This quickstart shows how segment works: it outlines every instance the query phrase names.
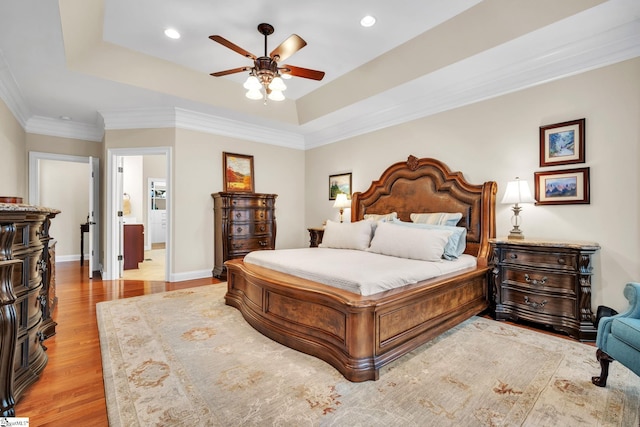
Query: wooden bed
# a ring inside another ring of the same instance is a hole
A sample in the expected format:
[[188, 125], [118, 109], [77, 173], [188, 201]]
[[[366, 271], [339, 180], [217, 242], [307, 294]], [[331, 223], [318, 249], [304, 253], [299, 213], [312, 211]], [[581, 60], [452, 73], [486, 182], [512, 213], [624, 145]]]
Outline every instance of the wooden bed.
[[245, 263], [240, 259], [227, 261], [228, 289], [225, 298], [226, 303], [239, 309], [248, 323], [263, 334], [289, 347], [317, 357], [331, 364], [349, 380], [355, 382], [378, 379], [380, 368], [461, 322], [488, 308], [488, 273], [489, 239], [495, 236], [495, 199], [497, 187], [495, 181], [477, 185], [469, 184], [460, 172], [452, 172], [439, 160], [410, 156], [407, 161], [393, 164], [365, 192], [352, 194], [351, 222], [363, 219], [365, 214], [384, 214], [397, 211], [399, 219], [408, 222], [410, 213], [445, 212], [461, 212], [463, 216], [458, 225], [467, 227], [467, 244], [465, 253], [477, 256], [478, 265], [459, 272], [369, 296], [363, 296], [265, 268]]

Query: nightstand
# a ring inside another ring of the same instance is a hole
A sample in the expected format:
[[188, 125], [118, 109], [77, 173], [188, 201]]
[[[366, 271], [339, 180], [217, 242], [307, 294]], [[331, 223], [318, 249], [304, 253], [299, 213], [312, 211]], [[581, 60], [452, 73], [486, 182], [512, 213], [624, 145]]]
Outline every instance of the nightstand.
[[308, 231], [310, 235], [310, 247], [318, 247], [318, 246], [322, 241], [323, 236], [324, 232], [324, 228], [322, 227], [311, 227], [313, 228], [308, 228]]
[[566, 332], [569, 336], [584, 341], [594, 341], [597, 331], [593, 324], [594, 315], [591, 309], [591, 295], [592, 255], [600, 248], [597, 243], [587, 242], [552, 241], [527, 239], [521, 240], [505, 239], [490, 239], [492, 251], [490, 263], [491, 267], [490, 294], [493, 294], [492, 306], [496, 319], [517, 321], [521, 319], [550, 326], [556, 330]]

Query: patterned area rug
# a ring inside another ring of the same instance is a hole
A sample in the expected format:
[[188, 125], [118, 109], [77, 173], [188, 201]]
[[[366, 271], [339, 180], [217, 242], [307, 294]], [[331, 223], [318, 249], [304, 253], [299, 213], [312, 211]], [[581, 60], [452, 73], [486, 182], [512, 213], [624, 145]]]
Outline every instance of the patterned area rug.
[[639, 426], [640, 379], [617, 362], [612, 364], [607, 388], [594, 387], [589, 379], [600, 371], [593, 346], [477, 317], [472, 318], [382, 369], [378, 381], [351, 383], [325, 362], [281, 345], [263, 336], [247, 324], [237, 310], [224, 304], [226, 284], [209, 286], [102, 303], [97, 306], [109, 422], [113, 426], [502, 426]]

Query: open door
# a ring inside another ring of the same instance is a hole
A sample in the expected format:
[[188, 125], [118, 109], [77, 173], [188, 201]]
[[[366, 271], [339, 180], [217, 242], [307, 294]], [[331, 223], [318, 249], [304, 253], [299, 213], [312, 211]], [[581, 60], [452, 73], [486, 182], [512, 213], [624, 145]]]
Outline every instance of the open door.
[[123, 277], [124, 269], [124, 229], [123, 206], [123, 198], [124, 192], [123, 187], [124, 165], [124, 160], [123, 156], [116, 156], [116, 186], [115, 190], [116, 194], [116, 206], [115, 206], [117, 226], [118, 230], [117, 235], [117, 243], [116, 247], [118, 248], [118, 271], [117, 278], [120, 279]]
[[99, 184], [99, 159], [93, 157], [89, 157], [89, 211], [88, 218], [89, 230], [88, 234], [89, 244], [89, 278], [93, 279], [93, 272], [97, 270], [96, 266], [98, 265], [98, 241], [97, 230], [99, 229], [97, 220], [98, 204]]

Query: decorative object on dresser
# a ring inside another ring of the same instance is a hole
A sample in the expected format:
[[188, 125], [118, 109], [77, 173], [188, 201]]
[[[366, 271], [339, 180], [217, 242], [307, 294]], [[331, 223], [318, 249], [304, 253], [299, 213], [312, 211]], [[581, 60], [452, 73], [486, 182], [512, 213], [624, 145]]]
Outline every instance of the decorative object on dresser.
[[577, 120], [554, 124], [540, 127], [540, 167], [581, 163], [585, 163], [585, 118]]
[[562, 242], [558, 241], [491, 239], [492, 254], [491, 259], [493, 282], [493, 307], [496, 319], [501, 320], [509, 319], [516, 321], [521, 319], [549, 326], [582, 341], [595, 341], [596, 330], [593, 324], [594, 317], [591, 306], [592, 255], [600, 248], [597, 243], [587, 242]]
[[589, 183], [590, 167], [580, 168], [547, 172], [534, 172], [535, 186], [535, 193], [536, 205], [590, 204], [590, 181]]
[[535, 201], [531, 194], [527, 181], [523, 181], [516, 177], [515, 181], [508, 182], [504, 196], [502, 200], [502, 204], [513, 204], [512, 211], [513, 209], [513, 215], [511, 220], [513, 228], [508, 237], [510, 239], [524, 239], [524, 236], [520, 227], [521, 222], [519, 214], [523, 208], [519, 206], [519, 203], [534, 203]]
[[212, 194], [214, 202], [214, 263], [213, 276], [226, 280], [226, 268], [224, 264], [228, 259], [242, 258], [248, 253], [255, 250], [275, 249], [276, 233], [275, 202], [276, 194], [243, 193], [238, 192], [221, 192]]
[[310, 237], [310, 247], [318, 247], [318, 246], [322, 241], [323, 236], [324, 232], [324, 227], [310, 227], [312, 228], [308, 228], [308, 230]]
[[344, 209], [352, 207], [351, 206], [351, 201], [347, 198], [347, 194], [341, 193], [336, 195], [335, 201], [333, 207], [339, 209], [340, 221], [342, 224], [343, 220], [343, 215]]
[[223, 152], [223, 174], [224, 188], [226, 192], [248, 192], [250, 193], [254, 191], [254, 179], [253, 156]]
[[43, 343], [44, 339], [54, 334], [56, 325], [51, 316], [52, 308], [50, 304], [54, 301], [50, 294], [50, 283], [54, 283], [53, 270], [47, 267], [52, 263], [49, 247], [51, 239], [49, 232], [50, 222], [60, 211], [53, 209], [14, 203], [0, 203], [0, 406], [0, 416], [15, 416], [14, 406], [29, 385], [35, 382], [46, 365], [47, 357]]

